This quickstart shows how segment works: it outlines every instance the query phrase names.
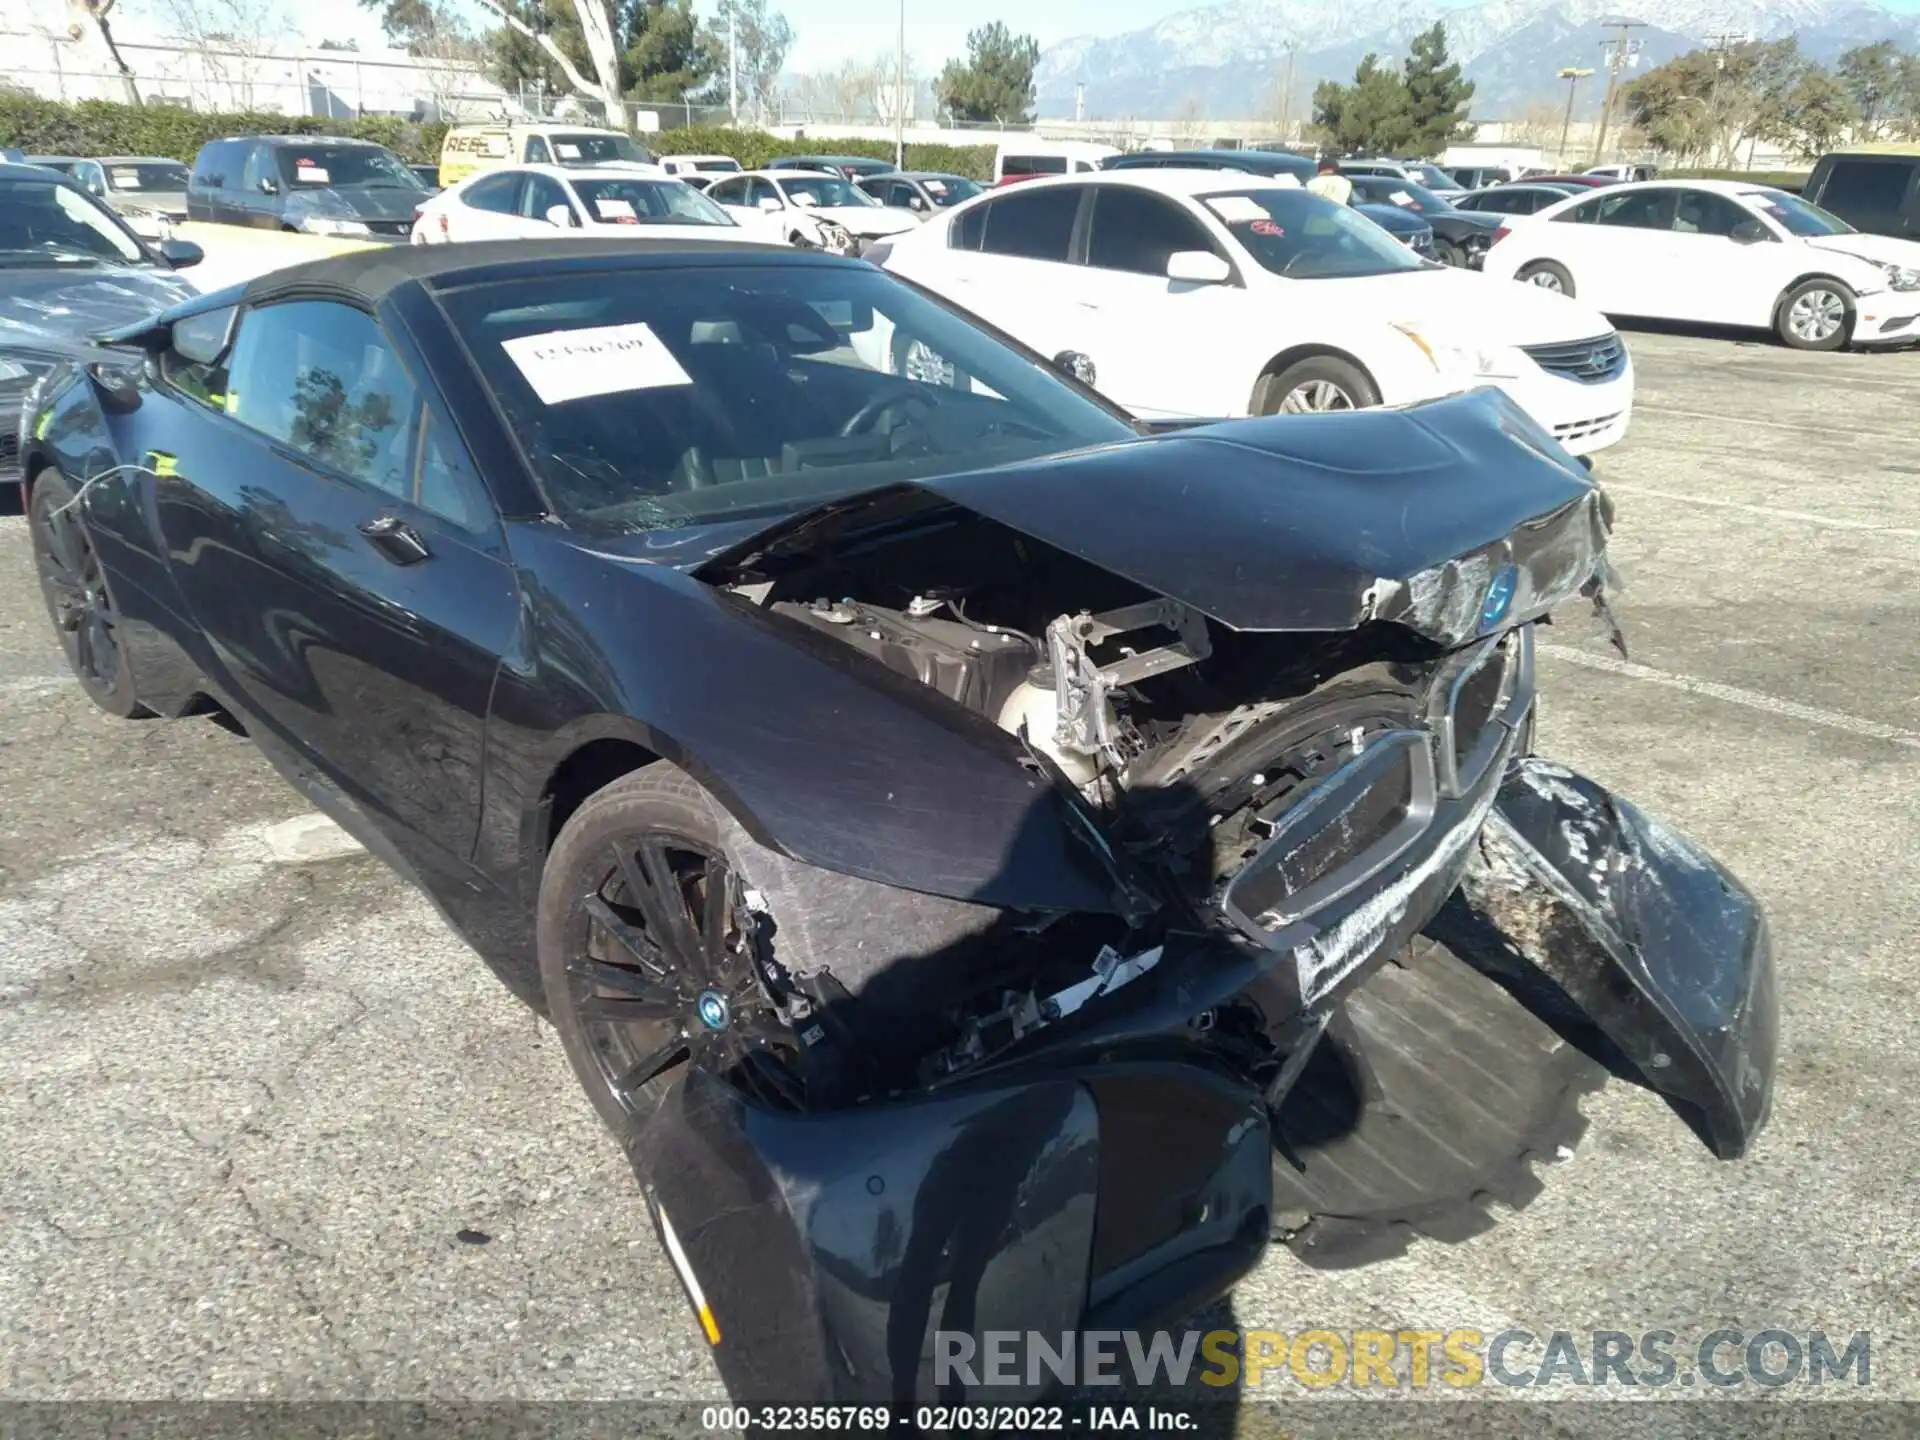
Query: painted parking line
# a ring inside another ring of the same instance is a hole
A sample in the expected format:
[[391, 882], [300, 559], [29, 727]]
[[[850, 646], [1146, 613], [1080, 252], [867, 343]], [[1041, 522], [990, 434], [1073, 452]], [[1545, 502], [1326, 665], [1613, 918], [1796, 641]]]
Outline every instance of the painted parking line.
[[1605, 655], [1560, 645], [1536, 643], [1538, 655], [1632, 679], [1711, 698], [1751, 709], [1920, 750], [1920, 733], [1858, 717], [1690, 676], [1670, 673]]
[[1909, 433], [1866, 430], [1835, 425], [1771, 420], [1635, 402], [1635, 414], [1653, 414], [1719, 422], [1743, 427], [1752, 426], [1817, 434], [1829, 439], [1879, 439], [1910, 443], [1912, 438]]
[[1637, 495], [1741, 512], [1767, 518], [1778, 519], [1832, 528], [1867, 532], [1899, 538], [1920, 539], [1920, 530], [1885, 525], [1881, 523], [1718, 499], [1635, 484], [1606, 481], [1603, 486], [1610, 493]]

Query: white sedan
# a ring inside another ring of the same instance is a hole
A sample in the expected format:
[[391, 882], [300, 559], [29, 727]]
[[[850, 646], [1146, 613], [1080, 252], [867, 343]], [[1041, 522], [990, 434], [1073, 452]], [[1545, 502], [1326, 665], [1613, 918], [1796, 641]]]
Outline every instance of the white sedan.
[[745, 172], [715, 180], [704, 192], [743, 223], [763, 223], [778, 227], [790, 244], [820, 244], [814, 237], [821, 221], [841, 229], [862, 245], [917, 227], [919, 220], [911, 213], [883, 206], [839, 174], [794, 170]]
[[637, 173], [632, 167], [580, 168], [522, 164], [479, 172], [420, 205], [410, 238], [420, 244], [553, 235], [556, 229], [601, 236], [613, 233], [644, 234], [650, 238], [746, 242], [773, 239], [767, 227], [743, 227], [699, 191], [672, 177]]
[[1218, 170], [1141, 169], [1036, 179], [971, 200], [872, 250], [867, 258], [952, 300], [1066, 366], [1142, 419], [1215, 418], [1399, 404], [1481, 386], [1498, 386], [1575, 455], [1595, 452], [1620, 440], [1629, 422], [1635, 378], [1626, 346], [1606, 320], [1583, 304], [1424, 261], [1362, 215], [1313, 195], [1293, 181]]
[[1485, 257], [1483, 273], [1579, 298], [1607, 314], [1772, 330], [1791, 348], [1814, 350], [1920, 343], [1920, 242], [1857, 233], [1845, 222], [1792, 193], [1743, 181], [1651, 181], [1588, 191], [1509, 222]]

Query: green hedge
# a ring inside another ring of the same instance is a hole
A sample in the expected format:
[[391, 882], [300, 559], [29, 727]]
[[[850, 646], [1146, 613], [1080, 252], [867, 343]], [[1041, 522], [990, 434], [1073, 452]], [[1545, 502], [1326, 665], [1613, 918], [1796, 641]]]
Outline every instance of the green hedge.
[[1722, 169], [1677, 169], [1661, 171], [1660, 179], [1709, 179], [1743, 181], [1789, 190], [1798, 193], [1808, 178], [1810, 171], [1746, 171]]
[[[761, 168], [771, 160], [789, 155], [826, 154], [863, 156], [892, 161], [895, 149], [891, 141], [813, 138], [787, 140], [763, 131], [717, 127], [681, 127], [642, 137], [647, 147], [663, 154], [727, 154], [747, 168]], [[978, 180], [990, 180], [995, 151], [993, 146], [952, 146], [909, 143], [906, 148], [907, 168], [963, 175]]]
[[377, 141], [414, 163], [437, 163], [445, 127], [441, 122], [418, 123], [387, 116], [345, 120], [293, 116], [270, 112], [196, 112], [164, 105], [138, 107], [103, 101], [62, 103], [31, 96], [0, 95], [0, 146], [16, 147], [30, 154], [92, 156], [120, 154], [170, 156], [190, 163], [206, 141], [248, 134], [304, 134], [349, 136]]
[[[201, 113], [164, 105], [138, 107], [103, 101], [62, 103], [31, 96], [0, 94], [0, 144], [35, 154], [91, 156], [121, 154], [171, 156], [190, 163], [206, 141], [246, 134], [305, 134], [350, 136], [378, 141], [412, 163], [437, 163], [446, 127], [442, 122], [418, 123], [387, 116], [340, 120], [262, 112]], [[645, 144], [664, 153], [709, 153], [730, 155], [747, 168], [758, 168], [780, 156], [801, 154], [850, 154], [892, 160], [893, 144], [874, 140], [782, 139], [764, 131], [693, 126], [642, 137]], [[994, 147], [908, 144], [908, 168], [954, 173], [981, 180], [991, 178]]]

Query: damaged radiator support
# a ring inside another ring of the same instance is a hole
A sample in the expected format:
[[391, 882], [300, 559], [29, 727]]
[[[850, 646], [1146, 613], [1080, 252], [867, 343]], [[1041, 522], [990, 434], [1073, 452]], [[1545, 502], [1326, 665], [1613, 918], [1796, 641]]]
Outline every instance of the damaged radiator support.
[[[1059, 747], [1091, 758], [1102, 757], [1113, 771], [1123, 769], [1129, 758], [1111, 700], [1112, 691], [1207, 659], [1212, 649], [1204, 618], [1192, 608], [1168, 599], [1157, 599], [1097, 614], [1062, 615], [1047, 625], [1046, 638], [1058, 717], [1053, 739]], [[1170, 643], [1143, 650], [1121, 643], [1121, 637], [1156, 628], [1172, 632], [1176, 638]], [[1092, 658], [1094, 649], [1111, 644], [1122, 650], [1121, 657], [1103, 664]]]

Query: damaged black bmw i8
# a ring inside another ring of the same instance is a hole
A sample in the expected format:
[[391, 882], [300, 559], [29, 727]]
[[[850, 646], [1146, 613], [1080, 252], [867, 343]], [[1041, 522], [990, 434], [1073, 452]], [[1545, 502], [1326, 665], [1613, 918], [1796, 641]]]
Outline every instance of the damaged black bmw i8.
[[1487, 1229], [1486, 1202], [1530, 1199], [1533, 1155], [1571, 1141], [1597, 1059], [1664, 1094], [1715, 1155], [1741, 1157], [1768, 1115], [1777, 1026], [1772, 947], [1755, 900], [1697, 845], [1601, 785], [1533, 753], [1535, 626], [1607, 611], [1609, 504], [1590, 476], [1496, 391], [1355, 414], [1252, 420], [1150, 433], [1038, 356], [866, 263], [789, 250], [559, 240], [414, 248], [295, 266], [106, 335], [37, 382], [23, 414], [23, 495], [48, 612], [81, 685], [107, 711], [130, 718], [224, 710], [296, 788], [420, 888], [509, 988], [552, 1020], [588, 1098], [627, 1150], [649, 1213], [733, 1395], [782, 1402], [936, 1399], [933, 1333], [1139, 1328], [1171, 1323], [1230, 1290], [1278, 1240], [1308, 1263], [1341, 1264]]

